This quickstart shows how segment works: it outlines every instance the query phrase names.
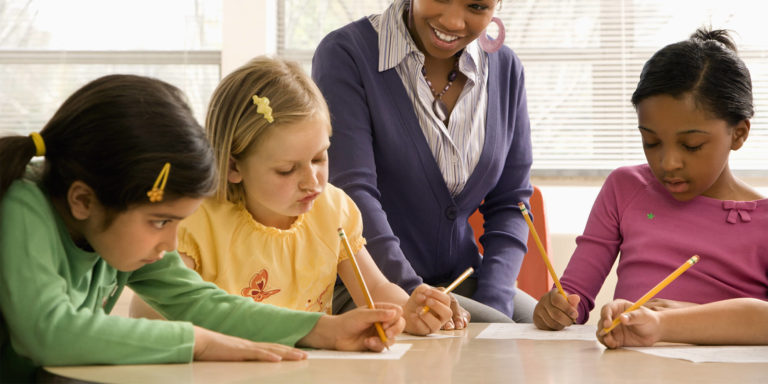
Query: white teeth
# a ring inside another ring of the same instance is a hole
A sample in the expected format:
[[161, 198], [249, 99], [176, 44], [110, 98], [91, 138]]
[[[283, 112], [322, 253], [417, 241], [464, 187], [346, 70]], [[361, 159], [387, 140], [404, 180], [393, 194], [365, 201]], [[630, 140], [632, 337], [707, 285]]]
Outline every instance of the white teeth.
[[457, 37], [459, 36], [454, 36], [443, 33], [433, 28], [433, 30], [438, 38], [443, 41], [447, 42], [451, 42], [459, 38]]

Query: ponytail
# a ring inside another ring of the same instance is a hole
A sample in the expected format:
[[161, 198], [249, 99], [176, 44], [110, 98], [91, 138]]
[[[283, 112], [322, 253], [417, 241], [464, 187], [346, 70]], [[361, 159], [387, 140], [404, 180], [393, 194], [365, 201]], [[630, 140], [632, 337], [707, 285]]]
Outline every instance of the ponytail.
[[27, 165], [36, 153], [36, 148], [32, 137], [26, 136], [13, 135], [11, 136], [0, 137], [0, 199], [1, 201], [5, 193], [12, 183], [23, 176]]
[[71, 184], [79, 179], [93, 189], [98, 200], [105, 208], [114, 213], [125, 211], [131, 205], [151, 203], [147, 196], [164, 164], [169, 163], [173, 166], [164, 189], [164, 201], [184, 197], [203, 197], [211, 195], [215, 188], [216, 176], [213, 153], [202, 128], [195, 119], [182, 92], [177, 88], [160, 80], [134, 75], [108, 75], [90, 82], [68, 97], [38, 135], [34, 133], [29, 137], [15, 136], [0, 138], [0, 197], [5, 193], [12, 182], [24, 174], [26, 166], [34, 155], [45, 151], [45, 161], [41, 178], [41, 186], [52, 199], [64, 198]]

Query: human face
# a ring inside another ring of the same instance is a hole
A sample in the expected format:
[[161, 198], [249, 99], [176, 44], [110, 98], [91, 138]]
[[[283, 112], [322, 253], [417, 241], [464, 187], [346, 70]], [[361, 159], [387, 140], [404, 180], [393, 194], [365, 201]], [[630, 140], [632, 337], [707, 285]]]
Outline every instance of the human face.
[[411, 34], [420, 50], [426, 55], [441, 59], [446, 59], [450, 58], [480, 36], [490, 22], [497, 4], [498, 0], [412, 0], [411, 10], [413, 18], [413, 26]]
[[227, 180], [233, 183], [242, 183], [245, 191], [246, 207], [255, 220], [265, 225], [288, 230], [298, 215], [309, 211], [318, 195], [324, 190], [328, 175], [328, 154], [330, 125], [327, 119], [314, 116], [297, 123], [277, 126], [269, 129], [249, 153], [243, 159], [232, 161]]
[[736, 187], [734, 178], [728, 166], [728, 160], [731, 149], [738, 149], [743, 141], [738, 138], [742, 128], [730, 127], [726, 121], [714, 117], [697, 107], [693, 98], [689, 93], [680, 98], [664, 95], [652, 96], [640, 102], [637, 106], [639, 125], [646, 159], [656, 177], [672, 195], [678, 201], [687, 201], [699, 195], [725, 200]]
[[179, 221], [193, 213], [202, 202], [203, 198], [180, 198], [174, 200], [138, 205], [118, 214], [105, 229], [106, 211], [100, 207], [94, 208], [93, 213], [84, 225], [83, 234], [90, 245], [108, 264], [117, 269], [125, 272], [137, 270], [143, 266], [160, 260], [166, 252], [174, 251], [177, 247], [177, 241], [176, 232]]

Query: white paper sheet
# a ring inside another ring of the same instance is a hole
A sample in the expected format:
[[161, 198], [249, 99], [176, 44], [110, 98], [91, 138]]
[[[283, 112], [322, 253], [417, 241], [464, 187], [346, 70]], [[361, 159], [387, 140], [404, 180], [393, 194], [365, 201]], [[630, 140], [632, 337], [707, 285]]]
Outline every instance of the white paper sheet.
[[768, 363], [768, 346], [720, 346], [663, 345], [651, 347], [627, 347], [627, 349], [661, 357], [681, 359], [696, 362], [751, 363]]
[[401, 334], [396, 337], [396, 341], [424, 340], [428, 340], [448, 338], [458, 338], [466, 336], [464, 332], [457, 332], [455, 333], [434, 333], [424, 336], [420, 336], [412, 335], [404, 333]]
[[399, 360], [410, 348], [412, 344], [396, 343], [391, 346], [389, 350], [385, 350], [379, 353], [375, 352], [352, 352], [328, 350], [308, 350], [308, 359], [360, 359], [383, 360]]
[[592, 325], [573, 325], [562, 330], [558, 331], [550, 331], [540, 330], [530, 323], [490, 323], [481, 333], [476, 336], [477, 339], [523, 339], [546, 340], [579, 340], [596, 341], [596, 326]]

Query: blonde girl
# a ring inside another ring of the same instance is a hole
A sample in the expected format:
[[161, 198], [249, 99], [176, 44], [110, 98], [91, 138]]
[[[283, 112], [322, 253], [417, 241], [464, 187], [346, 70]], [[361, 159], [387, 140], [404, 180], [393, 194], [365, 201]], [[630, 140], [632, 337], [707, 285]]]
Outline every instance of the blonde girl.
[[[322, 95], [311, 80], [298, 65], [279, 59], [259, 57], [239, 68], [222, 80], [212, 98], [206, 122], [207, 135], [214, 148], [219, 174], [216, 196], [203, 203], [200, 210], [181, 224], [179, 249], [186, 263], [203, 277], [229, 292], [261, 302], [298, 310], [331, 313], [334, 286], [338, 275], [350, 291], [357, 306], [366, 303], [338, 234], [338, 227], [345, 230], [374, 301], [393, 303], [403, 307], [407, 333], [427, 334], [441, 328], [451, 317], [450, 297], [439, 290], [425, 285], [418, 288], [410, 296], [383, 276], [364, 247], [361, 215], [353, 201], [341, 190], [327, 183], [329, 138], [331, 134], [330, 116]], [[432, 309], [426, 314], [420, 313], [426, 304]]]

